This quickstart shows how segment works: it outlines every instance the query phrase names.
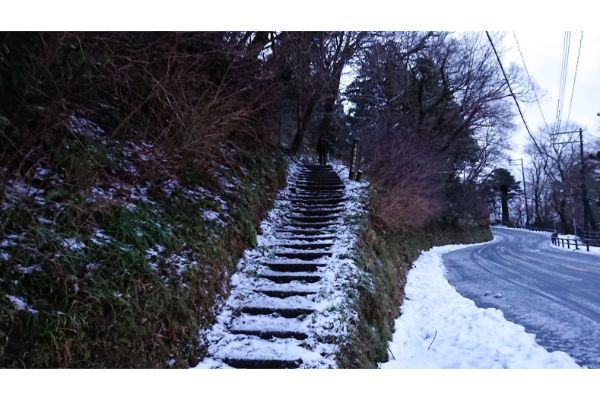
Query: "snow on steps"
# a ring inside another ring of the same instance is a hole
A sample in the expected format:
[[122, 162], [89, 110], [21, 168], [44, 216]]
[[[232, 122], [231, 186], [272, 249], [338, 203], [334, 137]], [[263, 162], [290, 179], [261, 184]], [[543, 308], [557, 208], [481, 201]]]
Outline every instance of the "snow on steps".
[[342, 323], [344, 310], [342, 306], [346, 299], [345, 289], [357, 278], [357, 270], [350, 255], [356, 240], [355, 227], [344, 226], [343, 219], [364, 211], [358, 200], [366, 185], [347, 180], [347, 169], [341, 165], [319, 166], [292, 163], [288, 172], [288, 185], [279, 195], [274, 208], [261, 226], [262, 234], [257, 237], [258, 246], [246, 252], [238, 267], [238, 272], [232, 276], [232, 293], [217, 316], [217, 322], [207, 334], [208, 356], [198, 364], [197, 368], [335, 368], [335, 355], [340, 338], [346, 334], [346, 326]]

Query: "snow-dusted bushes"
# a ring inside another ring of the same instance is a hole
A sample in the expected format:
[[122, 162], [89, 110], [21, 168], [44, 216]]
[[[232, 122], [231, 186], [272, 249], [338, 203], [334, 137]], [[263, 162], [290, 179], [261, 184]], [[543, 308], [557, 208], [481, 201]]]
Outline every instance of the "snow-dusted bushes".
[[[210, 323], [215, 301], [227, 292], [229, 277], [243, 249], [254, 241], [253, 232], [283, 179], [284, 161], [276, 151], [252, 151], [244, 163], [214, 164], [209, 169], [189, 170], [185, 174], [160, 150], [147, 141], [111, 139], [88, 129], [92, 124], [78, 124], [74, 133], [101, 148], [112, 164], [103, 170], [96, 166], [89, 185], [78, 184], [77, 171], [65, 170], [47, 161], [40, 162], [25, 176], [17, 176], [9, 180], [0, 203], [0, 367], [145, 367], [188, 366], [200, 356], [197, 344], [199, 328]], [[236, 149], [229, 154], [241, 159]], [[73, 148], [62, 148], [65, 155]]]

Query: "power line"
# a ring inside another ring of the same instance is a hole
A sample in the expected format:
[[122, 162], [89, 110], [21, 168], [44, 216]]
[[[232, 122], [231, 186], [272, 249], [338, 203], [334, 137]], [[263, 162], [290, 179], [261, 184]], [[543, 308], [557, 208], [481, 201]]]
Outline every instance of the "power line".
[[548, 124], [541, 106], [540, 101], [534, 86], [533, 81], [531, 77], [525, 62], [524, 56], [520, 47], [520, 45], [515, 32], [513, 30], [513, 34], [517, 47], [519, 53], [525, 70], [527, 75], [530, 86], [532, 90], [539, 110], [542, 116], [543, 121], [546, 129], [550, 129]]
[[570, 53], [571, 32], [567, 31], [564, 35], [563, 40], [562, 55], [561, 72], [559, 82], [559, 94], [558, 98], [556, 115], [555, 124], [555, 131], [560, 131], [561, 127], [562, 114], [562, 110], [564, 106], [564, 97], [566, 85], [566, 80], [568, 72], [568, 65]]
[[576, 64], [575, 69], [573, 81], [571, 95], [568, 112], [567, 117], [567, 122], [566, 124], [568, 125], [570, 118], [572, 104], [573, 100], [576, 81], [577, 74], [581, 51], [583, 36], [583, 31], [581, 31]]
[[541, 153], [541, 149], [538, 144], [531, 132], [525, 119], [522, 111], [518, 101], [513, 91], [506, 73], [496, 49], [492, 39], [488, 31], [485, 32], [495, 55], [504, 78], [508, 86], [509, 91], [514, 100], [518, 110], [521, 118], [529, 136], [540, 153]]

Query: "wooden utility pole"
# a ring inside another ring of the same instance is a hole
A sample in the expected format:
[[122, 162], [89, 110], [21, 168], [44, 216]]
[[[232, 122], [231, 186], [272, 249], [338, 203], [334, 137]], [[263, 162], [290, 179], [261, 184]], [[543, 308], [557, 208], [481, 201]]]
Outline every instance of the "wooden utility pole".
[[587, 230], [589, 226], [592, 230], [596, 230], [596, 225], [590, 207], [587, 196], [587, 189], [585, 181], [585, 159], [583, 147], [583, 132], [581, 128], [579, 130], [573, 131], [551, 133], [550, 136], [556, 136], [566, 134], [571, 134], [578, 133], [579, 137], [579, 140], [574, 140], [562, 142], [556, 144], [566, 144], [575, 143], [579, 142], [580, 148], [580, 173], [582, 198], [583, 214], [583, 220], [584, 230]]

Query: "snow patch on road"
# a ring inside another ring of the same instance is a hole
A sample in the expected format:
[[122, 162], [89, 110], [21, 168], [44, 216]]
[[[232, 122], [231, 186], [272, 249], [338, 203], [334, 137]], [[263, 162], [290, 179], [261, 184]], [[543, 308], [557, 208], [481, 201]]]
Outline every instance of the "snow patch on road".
[[537, 344], [534, 335], [526, 332], [524, 327], [505, 320], [502, 311], [492, 308], [484, 309], [478, 308], [474, 302], [461, 296], [449, 283], [445, 277], [445, 269], [442, 259], [443, 254], [474, 245], [447, 245], [433, 248], [425, 252], [415, 261], [413, 269], [409, 272], [405, 292], [405, 300], [401, 310], [401, 315], [395, 322], [395, 331], [392, 340], [389, 344], [389, 362], [379, 364], [380, 368], [575, 368], [579, 367], [571, 357], [562, 351], [549, 352]]

